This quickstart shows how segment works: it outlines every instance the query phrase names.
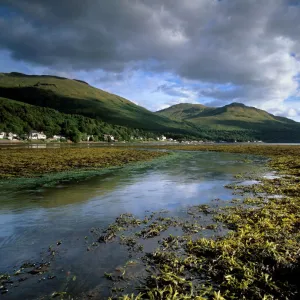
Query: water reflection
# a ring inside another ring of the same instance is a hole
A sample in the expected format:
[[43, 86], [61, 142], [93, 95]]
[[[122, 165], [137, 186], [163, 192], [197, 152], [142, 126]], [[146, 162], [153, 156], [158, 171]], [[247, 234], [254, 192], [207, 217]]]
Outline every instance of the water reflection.
[[[77, 274], [81, 274], [81, 281], [76, 284], [76, 290], [91, 288], [101, 280], [104, 271], [124, 260], [124, 252], [111, 245], [107, 245], [100, 250], [92, 253], [86, 253], [83, 237], [87, 235], [91, 227], [99, 227], [103, 228], [113, 221], [115, 217], [122, 213], [127, 212], [143, 217], [146, 210], [152, 210], [169, 209], [173, 215], [178, 215], [186, 206], [207, 203], [216, 198], [227, 200], [232, 198], [231, 190], [225, 189], [225, 185], [234, 181], [233, 175], [243, 172], [257, 171], [261, 166], [261, 160], [254, 161], [250, 164], [242, 162], [243, 155], [219, 153], [195, 153], [184, 155], [176, 161], [165, 161], [148, 168], [130, 169], [121, 169], [115, 170], [108, 174], [94, 177], [84, 181], [43, 189], [11, 192], [0, 195], [0, 272], [11, 271], [12, 267], [30, 258], [38, 260], [41, 252], [58, 240], [62, 240], [66, 252], [62, 259], [56, 259], [56, 268], [66, 270], [70, 269]], [[53, 284], [57, 289], [67, 279], [63, 276]], [[41, 283], [39, 290], [41, 294], [54, 286], [46, 287]], [[29, 286], [23, 293], [29, 297], [33, 291]], [[6, 295], [6, 299], [18, 299], [18, 294]], [[96, 273], [93, 267], [96, 262], [99, 267]], [[92, 278], [85, 277], [92, 273]]]

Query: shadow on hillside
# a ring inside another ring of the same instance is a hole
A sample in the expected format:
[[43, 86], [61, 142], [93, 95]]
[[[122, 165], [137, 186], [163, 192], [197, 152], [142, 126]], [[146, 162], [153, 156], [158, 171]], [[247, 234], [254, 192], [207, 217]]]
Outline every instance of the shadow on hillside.
[[243, 130], [253, 131], [257, 133], [256, 135], [258, 139], [268, 142], [289, 142], [292, 140], [299, 143], [300, 141], [300, 123], [289, 123], [287, 124], [269, 120], [265, 120], [261, 122], [249, 122], [237, 120], [215, 120], [215, 124], [221, 125], [225, 127], [226, 126], [234, 126], [238, 127]]
[[182, 124], [176, 124], [168, 119], [163, 117], [160, 117], [141, 107], [136, 106], [133, 104], [127, 103], [119, 105], [115, 103], [104, 103], [95, 98], [85, 97], [87, 98], [80, 98], [66, 97], [58, 94], [51, 89], [44, 89], [32, 86], [26, 87], [8, 88], [0, 87], [0, 96], [6, 98], [23, 102], [28, 104], [55, 109], [62, 113], [83, 115], [83, 116], [101, 120], [118, 125], [160, 132], [176, 131], [179, 133], [190, 133], [187, 129], [181, 128]]
[[218, 120], [214, 119], [214, 123], [225, 127], [229, 126], [233, 126], [238, 127], [242, 129], [249, 130], [284, 130], [291, 129], [300, 130], [300, 125], [296, 123], [285, 123], [276, 121], [268, 120], [254, 122], [249, 120], [250, 121], [232, 120]]

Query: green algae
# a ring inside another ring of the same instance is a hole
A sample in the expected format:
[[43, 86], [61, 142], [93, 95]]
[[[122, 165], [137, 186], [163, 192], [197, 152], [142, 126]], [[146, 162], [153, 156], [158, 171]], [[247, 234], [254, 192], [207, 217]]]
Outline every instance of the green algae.
[[[152, 252], [146, 253], [143, 259], [147, 266], [151, 271], [144, 279], [142, 285], [138, 287], [136, 294], [117, 296], [112, 296], [111, 299], [199, 299], [295, 299], [299, 296], [300, 256], [300, 155], [300, 147], [295, 147], [287, 150], [287, 147], [248, 147], [244, 148], [240, 146], [233, 149], [229, 147], [221, 147], [220, 151], [236, 151], [254, 154], [266, 155], [270, 157], [269, 166], [278, 171], [281, 177], [274, 179], [261, 178], [258, 184], [246, 186], [240, 185], [230, 187], [238, 191], [250, 194], [246, 198], [234, 201], [231, 205], [213, 210], [205, 206], [200, 207], [201, 213], [210, 213], [216, 223], [208, 226], [214, 229], [217, 224], [223, 224], [229, 231], [225, 236], [202, 237], [193, 239], [189, 236], [173, 236], [163, 239], [159, 248]], [[196, 213], [197, 208], [193, 208], [190, 212], [194, 219], [198, 217]], [[218, 151], [218, 148], [214, 146], [212, 151]]]
[[[26, 188], [45, 187], [51, 187], [61, 183], [76, 181], [80, 181], [96, 176], [108, 174], [117, 170], [121, 170], [125, 172], [128, 172], [132, 170], [140, 170], [148, 168], [155, 166], [159, 163], [166, 161], [170, 161], [179, 158], [179, 154], [175, 152], [155, 152], [159, 155], [148, 155], [148, 151], [136, 151], [139, 152], [146, 152], [146, 154], [141, 157], [141, 161], [129, 162], [121, 166], [119, 165], [114, 166], [100, 167], [92, 169], [87, 169], [83, 168], [65, 171], [60, 171], [58, 172], [41, 174], [38, 176], [36, 175], [32, 177], [14, 177], [10, 178], [0, 179], [0, 188], [3, 190], [18, 190]], [[188, 153], [183, 154], [188, 156]]]
[[[248, 151], [252, 154], [259, 149], [257, 154], [272, 157], [268, 164], [280, 174], [280, 178], [271, 179], [257, 178], [260, 182], [250, 186], [242, 185], [230, 186], [236, 191], [248, 196], [241, 199], [233, 199], [228, 206], [214, 208], [208, 205], [200, 205], [188, 209], [187, 213], [192, 220], [182, 220], [157, 213], [152, 213], [139, 220], [130, 214], [122, 214], [104, 231], [103, 235], [112, 234], [112, 238], [99, 240], [97, 247], [103, 242], [117, 242], [128, 247], [132, 252], [140, 252], [144, 249], [138, 250], [139, 240], [159, 238], [171, 227], [181, 227], [183, 234], [176, 236], [170, 235], [159, 240], [158, 247], [153, 251], [143, 253], [142, 260], [146, 274], [136, 286], [136, 292], [132, 294], [121, 285], [130, 285], [132, 278], [128, 277], [127, 264], [112, 273], [103, 274], [113, 285], [111, 299], [135, 300], [142, 299], [212, 299], [216, 300], [233, 299], [298, 299], [299, 294], [300, 260], [300, 193], [299, 189], [300, 175], [300, 148], [296, 147], [287, 151], [287, 147], [257, 146], [262, 148], [244, 148], [221, 147], [221, 152]], [[202, 217], [213, 217], [214, 223], [203, 226]], [[227, 235], [219, 235], [215, 230], [221, 226], [226, 228]], [[215, 234], [208, 237], [201, 233], [206, 228], [212, 230]], [[219, 151], [215, 145], [210, 151]], [[124, 235], [129, 230], [133, 230], [132, 234]], [[237, 179], [244, 178], [242, 173]], [[196, 234], [193, 239], [192, 234]]]

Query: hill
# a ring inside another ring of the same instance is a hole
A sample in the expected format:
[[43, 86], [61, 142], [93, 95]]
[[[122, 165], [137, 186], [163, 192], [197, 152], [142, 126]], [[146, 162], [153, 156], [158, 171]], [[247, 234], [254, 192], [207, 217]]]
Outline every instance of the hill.
[[[246, 129], [253, 128], [253, 125], [258, 124], [261, 126], [263, 122], [269, 121], [279, 125], [286, 124], [298, 124], [294, 121], [283, 117], [278, 117], [256, 108], [247, 106], [241, 103], [233, 103], [220, 107], [209, 107], [199, 104], [195, 104], [181, 103], [183, 104], [178, 104], [157, 112], [158, 115], [165, 116], [174, 120], [186, 121], [196, 123], [194, 124], [209, 125], [213, 128], [218, 129], [223, 129], [227, 126], [227, 129], [241, 129], [241, 126]], [[237, 127], [235, 127], [235, 122], [239, 122]], [[243, 121], [246, 124], [242, 124]]]
[[[107, 123], [100, 120], [86, 117], [81, 115], [71, 114], [65, 114], [53, 109], [32, 105], [18, 101], [0, 97], [0, 131], [17, 133], [21, 137], [26, 135], [31, 130], [43, 131], [49, 137], [60, 134], [74, 141], [78, 141], [86, 135], [93, 135], [96, 140], [103, 140], [104, 134], [112, 135], [119, 140], [131, 140], [131, 137], [138, 138], [142, 137], [147, 139], [157, 137], [157, 133]], [[236, 139], [247, 140], [252, 139], [252, 136], [245, 132], [233, 131], [220, 131], [200, 130], [196, 125], [190, 124], [197, 131], [196, 135], [192, 135], [180, 133], [168, 132], [164, 134], [175, 139], [195, 139], [216, 140], [220, 139], [231, 140]]]
[[[34, 105], [29, 110], [39, 114], [44, 129], [32, 128], [46, 131], [45, 124], [49, 123], [53, 124], [54, 112], [39, 110], [43, 108], [56, 110], [56, 115], [60, 113], [67, 114], [63, 117], [68, 119], [67, 115], [71, 115], [71, 123], [75, 124], [72, 128], [79, 126], [78, 118], [86, 118], [83, 123], [93, 123], [95, 128], [101, 124], [106, 128], [120, 126], [125, 126], [128, 133], [137, 129], [144, 132], [148, 132], [148, 136], [156, 136], [162, 134], [175, 139], [191, 139], [236, 141], [261, 140], [271, 142], [300, 142], [300, 124], [286, 118], [277, 117], [261, 110], [238, 103], [234, 103], [221, 107], [209, 107], [199, 104], [178, 104], [158, 112], [154, 113], [126, 99], [91, 86], [86, 82], [80, 80], [46, 75], [28, 75], [14, 72], [12, 73], [0, 73], [0, 97], [6, 98], [4, 107], [2, 104], [2, 117], [14, 110], [6, 103], [15, 99], [12, 107], [17, 108], [17, 102]], [[19, 132], [33, 126], [30, 122], [33, 112], [29, 117], [19, 115], [19, 109], [16, 115], [20, 119], [16, 120], [11, 112], [11, 126], [16, 126]], [[27, 125], [19, 129], [23, 116]], [[46, 122], [43, 113], [52, 120]], [[84, 127], [79, 130], [89, 133]], [[35, 122], [39, 121], [39, 117], [35, 117]], [[6, 117], [5, 126], [9, 125]], [[0, 127], [4, 123], [0, 120]]]
[[52, 108], [67, 114], [79, 114], [91, 118], [100, 119], [109, 123], [133, 128], [137, 128], [150, 131], [162, 132], [175, 132], [185, 134], [197, 134], [193, 128], [186, 124], [172, 120], [164, 116], [158, 115], [124, 98], [93, 87], [83, 81], [54, 76], [43, 75], [45, 76], [29, 75], [14, 72], [12, 73], [0, 73], [0, 96], [6, 98], [11, 99], [38, 106]]
[[188, 120], [192, 118], [196, 117], [201, 113], [207, 110], [208, 110], [212, 109], [201, 104], [192, 104], [180, 103], [159, 111], [156, 113], [159, 115], [167, 117], [174, 120], [181, 121]]
[[105, 122], [80, 115], [74, 115], [61, 113], [53, 109], [35, 106], [5, 98], [0, 98], [0, 131], [17, 133], [21, 137], [26, 134], [31, 130], [43, 131], [48, 137], [60, 134], [74, 141], [78, 141], [86, 135], [93, 135], [95, 140], [103, 140], [105, 134], [113, 135], [115, 137], [120, 140], [128, 140], [132, 137], [138, 138], [142, 136], [147, 138], [155, 136], [148, 132], [136, 129], [128, 128], [121, 126], [109, 124]]
[[265, 111], [239, 103], [232, 103], [221, 107], [209, 107], [199, 104], [178, 104], [157, 112], [158, 115], [165, 116], [174, 120], [192, 123], [200, 128], [208, 130], [227, 131], [243, 131], [252, 132], [257, 139], [262, 139], [266, 141], [282, 142], [295, 141], [300, 141], [299, 133], [300, 127], [300, 123], [294, 121], [283, 117], [278, 117], [268, 113]]

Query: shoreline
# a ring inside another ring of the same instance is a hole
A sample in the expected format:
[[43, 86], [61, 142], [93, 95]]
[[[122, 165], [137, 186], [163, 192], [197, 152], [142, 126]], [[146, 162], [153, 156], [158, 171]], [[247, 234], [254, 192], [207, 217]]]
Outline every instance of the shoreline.
[[[254, 149], [227, 149], [208, 149], [212, 151], [263, 155], [271, 159], [266, 164], [282, 176], [274, 178], [259, 178], [260, 182], [250, 186], [241, 186], [237, 185], [230, 187], [240, 195], [247, 196], [241, 199], [233, 199], [229, 205], [214, 210], [211, 206], [202, 205], [193, 207], [201, 214], [195, 217], [195, 222], [201, 222], [201, 215], [211, 214], [212, 218], [216, 222], [212, 229], [221, 228], [227, 230], [227, 234], [194, 239], [188, 235], [171, 236], [167, 238], [161, 238], [158, 248], [150, 253], [144, 252], [142, 260], [146, 268], [153, 270], [146, 276], [135, 294], [119, 293], [118, 275], [110, 274], [109, 280], [114, 282], [114, 292], [111, 299], [135, 300], [148, 299], [216, 299], [220, 300], [231, 299], [296, 299], [300, 291], [300, 285], [298, 280], [300, 273], [300, 255], [299, 251], [300, 241], [299, 225], [300, 205], [300, 148], [288, 149], [265, 148], [258, 153], [254, 153]], [[160, 221], [148, 226], [149, 230], [157, 229], [160, 237], [160, 228], [165, 226], [166, 219], [160, 217]], [[107, 228], [115, 228], [114, 222]], [[104, 234], [103, 239], [111, 237]], [[130, 235], [127, 241], [132, 242]], [[122, 245], [122, 234], [120, 237]], [[106, 230], [106, 234], [111, 232]]]
[[[108, 281], [107, 286], [113, 285], [114, 291], [111, 299], [135, 300], [148, 299], [207, 299], [211, 300], [238, 299], [297, 299], [300, 288], [298, 280], [300, 273], [300, 235], [299, 231], [300, 221], [300, 147], [279, 146], [225, 146], [197, 146], [173, 147], [166, 150], [189, 150], [189, 152], [176, 152], [147, 161], [130, 163], [123, 166], [111, 167], [104, 169], [86, 171], [108, 172], [120, 169], [143, 168], [163, 160], [176, 159], [184, 154], [193, 157], [192, 151], [211, 151], [242, 154], [259, 155], [269, 158], [267, 165], [281, 176], [273, 178], [257, 178], [260, 182], [251, 186], [234, 185], [230, 187], [239, 195], [246, 196], [241, 199], [232, 199], [227, 206], [217, 208], [207, 205], [199, 205], [186, 210], [194, 213], [192, 223], [180, 222], [176, 219], [157, 216], [153, 219], [145, 217], [145, 220], [137, 220], [129, 214], [121, 214], [92, 244], [113, 243], [139, 246], [135, 243], [137, 236], [123, 235], [126, 229], [142, 225], [139, 238], [158, 237], [161, 242], [154, 251], [139, 253], [144, 265], [154, 271], [142, 278], [146, 279], [134, 295], [129, 295], [122, 291], [122, 281], [126, 282], [126, 277], [121, 279], [119, 270], [116, 274], [104, 273]], [[183, 233], [177, 236], [161, 237], [162, 233], [170, 226], [182, 226], [191, 232], [197, 229], [200, 233], [200, 238], [193, 239], [191, 235]], [[207, 214], [216, 222], [203, 229], [203, 219]], [[201, 236], [201, 230], [208, 230], [215, 234], [210, 237]], [[89, 299], [89, 292], [82, 295], [76, 295], [75, 299]], [[226, 235], [219, 235], [217, 229], [226, 230]], [[64, 175], [73, 175], [79, 179], [81, 175], [70, 172]], [[245, 179], [245, 174], [238, 177]], [[122, 270], [128, 268], [124, 265]], [[55, 174], [64, 176], [63, 173]]]
[[[237, 186], [233, 189], [253, 194], [236, 205], [222, 209], [214, 214], [215, 221], [224, 225], [230, 231], [226, 236], [213, 239], [204, 238], [196, 240], [189, 239], [182, 244], [182, 248], [185, 253], [184, 259], [177, 251], [169, 254], [159, 251], [151, 254], [148, 264], [154, 266], [157, 271], [156, 276], [148, 276], [146, 283], [142, 286], [141, 291], [158, 297], [161, 293], [170, 298], [175, 295], [189, 299], [195, 299], [196, 294], [201, 299], [296, 299], [300, 289], [299, 281], [300, 269], [299, 241], [300, 189], [299, 185], [300, 173], [300, 149], [287, 149], [261, 148], [262, 151], [254, 153], [254, 149], [234, 149], [227, 147], [218, 151], [264, 155], [272, 159], [266, 164], [278, 172], [284, 177], [272, 179], [260, 178], [262, 184], [256, 184], [252, 186]], [[187, 278], [201, 275], [202, 286], [196, 285], [194, 281]], [[167, 273], [172, 279], [166, 282]], [[168, 268], [163, 267], [166, 261]], [[212, 152], [217, 149], [208, 149]], [[280, 194], [281, 198], [275, 197]]]
[[39, 176], [25, 177], [19, 177], [3, 179], [0, 179], [0, 188], [4, 190], [11, 190], [28, 188], [43, 187], [52, 187], [59, 183], [66, 182], [70, 183], [74, 181], [79, 181], [86, 180], [95, 176], [104, 175], [117, 170], [123, 170], [123, 171], [135, 169], [135, 170], [143, 168], [149, 167], [163, 161], [170, 161], [178, 158], [179, 154], [173, 152], [169, 152], [155, 157], [137, 161], [131, 162], [121, 165], [117, 165], [91, 169], [77, 169], [59, 172], [47, 173]]

